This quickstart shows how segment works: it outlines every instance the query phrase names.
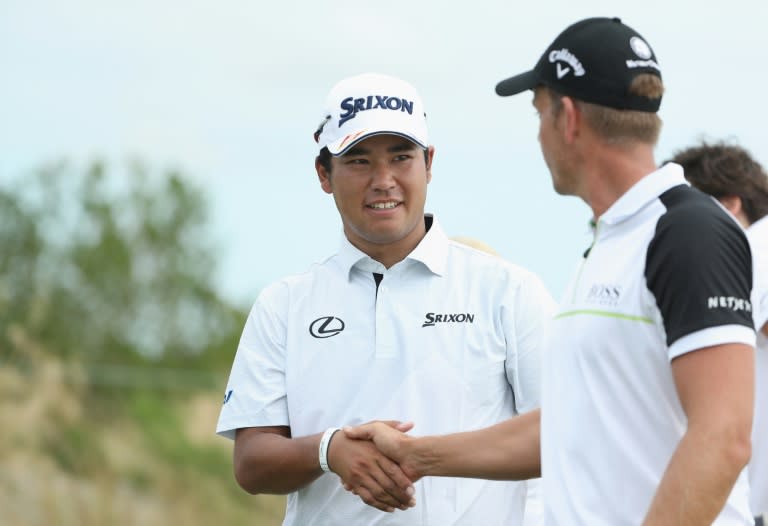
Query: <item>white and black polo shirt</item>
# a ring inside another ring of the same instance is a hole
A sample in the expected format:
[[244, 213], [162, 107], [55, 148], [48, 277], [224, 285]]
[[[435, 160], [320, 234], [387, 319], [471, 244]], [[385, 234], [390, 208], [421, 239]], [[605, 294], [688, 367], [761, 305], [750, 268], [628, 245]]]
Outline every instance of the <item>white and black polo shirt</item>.
[[[407, 258], [387, 269], [343, 239], [340, 252], [306, 272], [275, 283], [261, 293], [248, 318], [234, 362], [216, 432], [231, 438], [238, 427], [288, 425], [294, 438], [317, 433], [333, 426], [354, 425], [381, 418], [415, 422], [414, 434], [442, 434], [485, 427], [540, 406], [540, 353], [555, 306], [538, 277], [499, 258], [449, 240], [431, 216], [427, 216], [428, 234]], [[336, 474], [327, 474], [288, 497], [285, 525], [437, 525], [521, 524], [526, 489], [525, 483], [449, 478], [426, 478], [416, 483], [417, 507], [388, 515], [366, 505], [356, 496], [343, 489]]]
[[751, 226], [746, 232], [751, 245], [754, 263], [754, 285], [752, 299], [755, 325], [758, 330], [757, 338], [755, 367], [756, 371], [755, 408], [755, 416], [752, 435], [752, 455], [749, 466], [749, 475], [751, 494], [750, 499], [753, 515], [768, 513], [768, 338], [760, 329], [768, 323], [768, 215]]
[[[686, 184], [680, 165], [669, 164], [640, 180], [602, 215], [594, 226], [594, 244], [585, 254], [568, 287], [553, 324], [552, 347], [545, 363], [542, 421], [542, 455], [546, 524], [570, 526], [635, 525], [645, 516], [671, 456], [686, 429], [686, 419], [675, 389], [670, 363], [675, 357], [708, 346], [735, 342], [755, 345], [750, 296], [752, 265], [749, 245], [741, 228], [716, 201]], [[743, 472], [715, 525], [750, 524], [746, 476]]]

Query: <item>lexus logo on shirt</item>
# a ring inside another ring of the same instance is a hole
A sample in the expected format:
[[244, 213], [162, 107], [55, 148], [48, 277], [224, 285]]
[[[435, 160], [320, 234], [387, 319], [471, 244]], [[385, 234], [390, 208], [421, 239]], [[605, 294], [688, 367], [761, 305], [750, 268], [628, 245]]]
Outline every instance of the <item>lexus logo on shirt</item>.
[[309, 331], [312, 336], [316, 338], [328, 338], [336, 335], [343, 331], [345, 327], [345, 323], [339, 318], [331, 316], [326, 316], [317, 319], [312, 322], [309, 327]]

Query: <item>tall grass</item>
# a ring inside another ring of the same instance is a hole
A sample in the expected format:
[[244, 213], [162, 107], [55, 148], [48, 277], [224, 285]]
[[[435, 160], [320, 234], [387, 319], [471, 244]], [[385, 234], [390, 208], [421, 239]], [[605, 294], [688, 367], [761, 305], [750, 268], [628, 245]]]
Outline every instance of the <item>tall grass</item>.
[[282, 521], [285, 498], [276, 496], [249, 496], [238, 487], [232, 475], [231, 443], [213, 434], [220, 401], [220, 393], [211, 391], [178, 393], [172, 397], [161, 390], [134, 390], [123, 388], [84, 397], [67, 372], [70, 367], [49, 357], [36, 356], [33, 360], [26, 360], [23, 370], [8, 365], [0, 367], [0, 503], [0, 524], [19, 526], [152, 526], [157, 525], [220, 526], [237, 525], [278, 526]]

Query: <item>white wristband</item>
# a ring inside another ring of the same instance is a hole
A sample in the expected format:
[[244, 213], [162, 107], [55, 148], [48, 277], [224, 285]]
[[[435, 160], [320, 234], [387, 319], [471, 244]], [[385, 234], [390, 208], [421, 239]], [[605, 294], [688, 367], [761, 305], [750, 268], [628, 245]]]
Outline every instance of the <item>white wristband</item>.
[[327, 455], [330, 442], [334, 434], [342, 428], [337, 427], [333, 427], [326, 430], [323, 434], [319, 444], [319, 463], [322, 470], [327, 473], [331, 471], [328, 465]]

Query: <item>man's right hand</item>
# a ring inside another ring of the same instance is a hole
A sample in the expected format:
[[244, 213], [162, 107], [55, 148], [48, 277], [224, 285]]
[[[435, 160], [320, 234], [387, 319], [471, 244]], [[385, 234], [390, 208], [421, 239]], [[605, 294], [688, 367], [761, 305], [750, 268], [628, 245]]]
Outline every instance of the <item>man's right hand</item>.
[[[384, 454], [370, 440], [359, 440], [349, 437], [343, 432], [337, 432], [331, 440], [328, 451], [328, 467], [341, 478], [345, 488], [357, 495], [367, 504], [383, 511], [391, 512], [397, 509], [405, 510], [415, 505], [413, 484], [411, 479], [405, 474], [399, 465]], [[397, 433], [401, 432], [383, 423], [378, 423]]]
[[409, 428], [405, 429], [401, 427], [392, 426], [389, 422], [376, 421], [353, 427], [346, 427], [342, 430], [347, 438], [365, 441], [371, 441], [381, 453], [398, 464], [402, 471], [410, 480], [415, 482], [423, 476], [423, 470], [413, 447], [416, 439], [404, 434], [413, 425], [408, 423]]

